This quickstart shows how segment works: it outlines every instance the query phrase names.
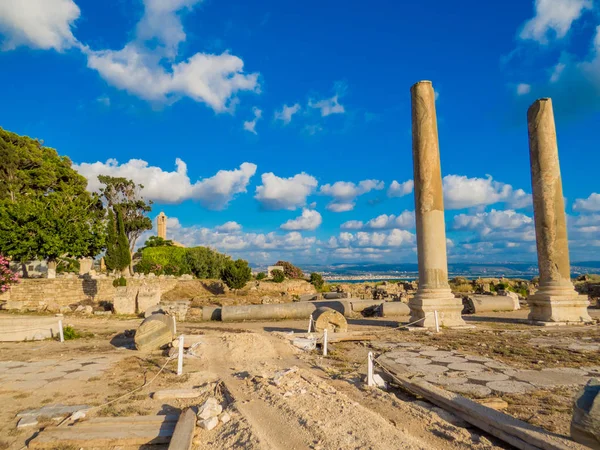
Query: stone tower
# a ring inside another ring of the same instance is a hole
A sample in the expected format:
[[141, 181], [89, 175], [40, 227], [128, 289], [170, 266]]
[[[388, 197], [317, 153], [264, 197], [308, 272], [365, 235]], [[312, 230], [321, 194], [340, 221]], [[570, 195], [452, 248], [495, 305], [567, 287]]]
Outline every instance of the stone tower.
[[165, 212], [161, 212], [157, 217], [157, 230], [158, 228], [157, 236], [162, 239], [166, 240], [167, 232], [167, 216], [163, 213]]

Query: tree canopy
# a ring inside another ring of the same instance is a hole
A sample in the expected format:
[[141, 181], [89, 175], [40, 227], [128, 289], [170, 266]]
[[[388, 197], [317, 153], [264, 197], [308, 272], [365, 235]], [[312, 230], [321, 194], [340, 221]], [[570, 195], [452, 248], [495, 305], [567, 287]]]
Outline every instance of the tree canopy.
[[251, 271], [247, 261], [240, 259], [235, 261], [229, 260], [222, 271], [221, 278], [230, 289], [242, 289], [251, 278]]
[[125, 178], [101, 175], [97, 178], [104, 186], [100, 191], [108, 207], [112, 209], [117, 214], [116, 208], [120, 209], [122, 216], [125, 231], [129, 244], [129, 250], [133, 253], [137, 240], [144, 231], [152, 229], [152, 221], [146, 214], [151, 211], [152, 201], [146, 202], [141, 195], [142, 185]]
[[39, 258], [52, 260], [61, 256], [80, 257], [93, 257], [102, 251], [105, 243], [105, 212], [99, 196], [86, 191], [87, 180], [72, 168], [70, 159], [43, 145], [41, 141], [17, 135], [0, 128], [0, 248], [2, 253], [16, 260], [23, 261]]

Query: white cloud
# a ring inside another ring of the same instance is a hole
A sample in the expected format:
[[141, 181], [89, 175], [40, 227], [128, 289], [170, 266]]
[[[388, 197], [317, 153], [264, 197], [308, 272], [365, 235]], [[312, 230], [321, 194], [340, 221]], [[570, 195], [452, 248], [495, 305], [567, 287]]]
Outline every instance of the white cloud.
[[404, 182], [400, 183], [395, 180], [390, 184], [387, 193], [388, 197], [392, 197], [392, 198], [405, 196], [413, 192], [414, 186], [414, 180], [408, 180]]
[[176, 170], [172, 172], [166, 171], [159, 167], [149, 165], [146, 161], [138, 159], [132, 159], [120, 165], [116, 159], [110, 159], [104, 162], [74, 164], [74, 168], [88, 179], [88, 191], [98, 191], [101, 186], [97, 175], [106, 175], [128, 178], [144, 186], [142, 194], [148, 199], [163, 203], [179, 203], [189, 199], [197, 200], [204, 206], [211, 209], [223, 209], [237, 194], [245, 192], [251, 177], [255, 174], [257, 166], [251, 163], [244, 162], [239, 169], [231, 170], [221, 170], [211, 177], [199, 180], [192, 184], [187, 172], [187, 164], [177, 157], [176, 162]]
[[355, 203], [353, 202], [330, 202], [326, 207], [327, 210], [338, 213], [351, 211], [355, 208]]
[[534, 40], [544, 44], [548, 42], [548, 35], [550, 31], [554, 31], [554, 36], [559, 39], [565, 37], [574, 22], [579, 19], [585, 10], [592, 9], [593, 5], [591, 0], [535, 0], [535, 16], [524, 24], [519, 36], [523, 40]]
[[262, 185], [257, 187], [255, 198], [261, 203], [262, 207], [272, 210], [277, 210], [282, 209], [293, 210], [306, 205], [308, 196], [314, 191], [319, 182], [312, 176], [305, 173], [301, 173], [289, 178], [281, 178], [272, 173], [264, 173], [262, 176]]
[[109, 84], [146, 100], [165, 104], [172, 103], [185, 96], [209, 106], [216, 112], [232, 111], [237, 102], [236, 93], [243, 91], [259, 92], [258, 73], [244, 73], [244, 63], [241, 58], [226, 52], [219, 55], [203, 53], [197, 53], [184, 60], [177, 62], [180, 44], [185, 41], [186, 37], [181, 20], [180, 14], [183, 9], [189, 9], [198, 4], [200, 0], [144, 0], [145, 12], [137, 26], [135, 38], [120, 50], [94, 50], [82, 45], [82, 51], [88, 56], [88, 67], [97, 71]]
[[521, 83], [519, 84], [518, 84], [516, 89], [517, 95], [525, 95], [530, 93], [531, 89], [531, 85], [525, 83]]
[[376, 230], [399, 229], [414, 229], [415, 225], [415, 216], [414, 211], [403, 211], [399, 216], [383, 214], [366, 222], [366, 223], [356, 220], [347, 221], [339, 227], [344, 230]]
[[566, 64], [562, 63], [558, 63], [554, 68], [552, 72], [552, 74], [550, 78], [550, 83], [555, 83], [559, 81], [562, 73], [565, 69], [566, 68]]
[[253, 108], [254, 119], [250, 121], [245, 121], [243, 125], [244, 130], [248, 131], [256, 135], [257, 133], [255, 129], [256, 125], [258, 121], [262, 116], [262, 111], [256, 107]]
[[214, 228], [216, 232], [223, 233], [235, 233], [241, 231], [242, 227], [240, 224], [234, 221], [229, 221], [225, 223]]
[[514, 189], [511, 185], [493, 180], [489, 175], [485, 178], [469, 178], [465, 176], [453, 175], [448, 175], [443, 178], [444, 200], [446, 209], [451, 210], [490, 205], [501, 202], [505, 203], [510, 207], [518, 209], [528, 207], [531, 203], [531, 195], [526, 193], [521, 189]]
[[600, 211], [600, 193], [593, 193], [586, 199], [576, 199], [573, 206], [573, 211], [586, 212], [596, 212]]
[[77, 41], [71, 31], [75, 21], [80, 17], [80, 8], [71, 0], [0, 0], [0, 34], [5, 35], [2, 44], [2, 50], [11, 50], [21, 46], [47, 50], [52, 49], [61, 51], [76, 45]]
[[321, 214], [317, 211], [304, 208], [302, 212], [301, 216], [294, 219], [289, 220], [279, 227], [284, 230], [295, 231], [314, 230], [320, 226], [322, 222], [322, 218]]
[[286, 125], [290, 123], [294, 114], [296, 114], [301, 108], [300, 104], [297, 103], [291, 106], [284, 105], [280, 111], [276, 111], [274, 115], [275, 120], [280, 120]]
[[363, 180], [358, 183], [339, 181], [333, 184], [327, 184], [322, 186], [319, 191], [320, 195], [325, 195], [333, 197], [333, 201], [327, 206], [327, 209], [334, 212], [343, 212], [352, 210], [355, 205], [354, 200], [359, 196], [375, 190], [383, 190], [385, 186], [384, 182], [377, 180]]
[[386, 248], [393, 247], [414, 246], [416, 241], [416, 236], [412, 233], [405, 230], [393, 229], [388, 232], [370, 232], [360, 231], [356, 233], [342, 232], [336, 237], [330, 238], [326, 245], [330, 248]]
[[322, 117], [325, 117], [334, 114], [342, 114], [346, 112], [344, 106], [339, 103], [339, 95], [334, 95], [333, 97], [314, 102], [315, 101], [310, 100], [308, 105], [312, 108], [319, 109]]
[[108, 107], [111, 105], [111, 101], [109, 97], [107, 95], [104, 95], [100, 96], [95, 100], [99, 103], [107, 107]]

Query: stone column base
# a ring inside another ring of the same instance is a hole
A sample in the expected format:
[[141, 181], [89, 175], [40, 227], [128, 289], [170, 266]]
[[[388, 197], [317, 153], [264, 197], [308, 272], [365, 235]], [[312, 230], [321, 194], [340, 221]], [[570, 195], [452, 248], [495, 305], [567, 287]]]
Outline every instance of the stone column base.
[[413, 325], [420, 327], [435, 328], [435, 322], [434, 311], [438, 312], [439, 327], [448, 327], [450, 328], [467, 326], [462, 317], [463, 304], [461, 298], [455, 298], [450, 289], [451, 288], [442, 288], [438, 289], [419, 289], [413, 298], [409, 302], [409, 307], [411, 311], [410, 323], [414, 322], [420, 319], [425, 319]]
[[530, 307], [530, 312], [528, 318], [530, 321], [543, 323], [547, 322], [554, 323], [564, 323], [568, 322], [583, 323], [593, 322], [587, 310], [590, 303], [586, 295], [580, 295], [573, 289], [555, 289], [547, 290], [541, 289], [534, 294], [528, 297], [527, 301]]

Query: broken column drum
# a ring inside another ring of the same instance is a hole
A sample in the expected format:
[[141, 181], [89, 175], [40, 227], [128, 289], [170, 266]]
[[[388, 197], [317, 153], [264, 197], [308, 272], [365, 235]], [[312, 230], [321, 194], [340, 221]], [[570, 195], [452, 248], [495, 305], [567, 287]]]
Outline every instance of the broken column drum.
[[527, 297], [530, 308], [529, 319], [535, 322], [592, 322], [587, 310], [589, 303], [587, 296], [579, 295], [574, 289], [570, 276], [570, 266], [565, 211], [553, 109], [551, 99], [540, 99], [533, 103], [528, 112], [528, 124], [534, 215], [539, 271], [540, 275], [539, 289], [534, 295]]
[[419, 284], [417, 293], [409, 302], [411, 313], [411, 322], [424, 319], [414, 325], [431, 328], [435, 327], [434, 311], [438, 311], [440, 325], [449, 327], [464, 326], [465, 324], [461, 316], [462, 301], [454, 297], [448, 283], [448, 276], [443, 196], [434, 90], [430, 81], [422, 81], [411, 87], [412, 109], [412, 126], [415, 206], [419, 274]]

